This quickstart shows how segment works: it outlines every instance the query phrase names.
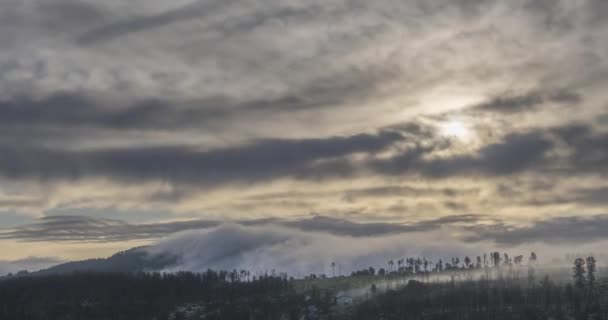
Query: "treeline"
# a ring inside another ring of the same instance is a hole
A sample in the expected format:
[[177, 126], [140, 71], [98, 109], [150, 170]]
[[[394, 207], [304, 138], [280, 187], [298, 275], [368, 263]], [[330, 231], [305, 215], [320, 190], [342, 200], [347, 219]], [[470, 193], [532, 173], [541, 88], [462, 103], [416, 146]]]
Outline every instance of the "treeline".
[[199, 311], [207, 313], [206, 319], [279, 319], [286, 315], [299, 313], [303, 302], [303, 297], [294, 293], [286, 278], [269, 275], [263, 275], [249, 281], [236, 281], [234, 272], [216, 272], [212, 270], [198, 274], [186, 272], [161, 274], [155, 273], [122, 274], [112, 273], [76, 273], [61, 275], [52, 275], [21, 277], [14, 277], [0, 281], [0, 319], [30, 320], [113, 319], [119, 320], [154, 319], [184, 319], [185, 315], [175, 311], [181, 305], [192, 303], [205, 307]]
[[[401, 287], [389, 285], [400, 272], [412, 272], [395, 269], [383, 275], [372, 267], [355, 273], [353, 277], [341, 277], [335, 280], [308, 281], [304, 280], [293, 281], [284, 274], [251, 275], [247, 270], [165, 273], [133, 273], [129, 274], [80, 272], [52, 275], [23, 275], [0, 279], [0, 319], [31, 320], [131, 320], [252, 319], [275, 320], [417, 319], [556, 319], [573, 319], [577, 320], [608, 319], [608, 283], [601, 279], [596, 279], [597, 265], [593, 257], [575, 259], [572, 269], [572, 282], [554, 282], [547, 275], [540, 280], [517, 281], [517, 277], [480, 277], [480, 281], [472, 278], [446, 277], [447, 281], [441, 281], [418, 278]], [[499, 271], [509, 266], [505, 254], [492, 254], [487, 264], [480, 267], [466, 267], [466, 258], [463, 266], [451, 260], [449, 265], [458, 266], [449, 274], [464, 274], [475, 273], [477, 269]], [[355, 285], [348, 289], [337, 287], [339, 283]], [[360, 275], [375, 276], [361, 279]], [[413, 263], [404, 262], [406, 268]], [[424, 261], [420, 273], [424, 274]], [[534, 258], [527, 264], [534, 265]]]
[[[592, 256], [585, 259], [577, 258], [574, 262], [572, 274], [573, 279], [572, 283], [555, 283], [547, 275], [539, 281], [527, 284], [505, 278], [497, 280], [484, 279], [475, 281], [456, 281], [425, 283], [412, 280], [405, 286], [397, 290], [389, 290], [385, 293], [373, 295], [372, 298], [357, 305], [351, 315], [351, 319], [466, 319], [470, 320], [483, 319], [574, 319], [579, 320], [608, 319], [608, 284], [605, 280], [598, 283], [596, 276], [596, 261]], [[375, 292], [373, 285], [370, 291]]]
[[[350, 276], [366, 276], [407, 275], [437, 273], [453, 271], [484, 270], [507, 268], [507, 270], [527, 266], [531, 277], [534, 276], [534, 267], [538, 261], [538, 256], [534, 251], [526, 258], [522, 255], [511, 256], [507, 253], [496, 252], [485, 253], [473, 258], [466, 256], [464, 258], [456, 257], [449, 259], [439, 259], [436, 261], [422, 257], [413, 257], [398, 259], [391, 259], [387, 261], [387, 268], [382, 267], [377, 269], [373, 267], [352, 271]], [[332, 273], [334, 273], [336, 262], [331, 263]], [[313, 274], [308, 277], [318, 277]]]

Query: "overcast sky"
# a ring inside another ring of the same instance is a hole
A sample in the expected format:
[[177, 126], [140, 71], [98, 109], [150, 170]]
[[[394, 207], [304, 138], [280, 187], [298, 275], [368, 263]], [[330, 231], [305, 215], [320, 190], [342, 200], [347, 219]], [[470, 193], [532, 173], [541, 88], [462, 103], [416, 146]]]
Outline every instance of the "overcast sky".
[[324, 0], [320, 1], [200, 0], [106, 0], [4, 0], [0, 2], [0, 249], [5, 260], [45, 257], [72, 259], [108, 255], [115, 251], [155, 241], [178, 231], [216, 227], [227, 219], [247, 226], [271, 224], [340, 236], [369, 237], [433, 230], [449, 225], [454, 238], [465, 244], [480, 242], [498, 246], [556, 242], [572, 244], [603, 240], [608, 220], [608, 2], [604, 0]]

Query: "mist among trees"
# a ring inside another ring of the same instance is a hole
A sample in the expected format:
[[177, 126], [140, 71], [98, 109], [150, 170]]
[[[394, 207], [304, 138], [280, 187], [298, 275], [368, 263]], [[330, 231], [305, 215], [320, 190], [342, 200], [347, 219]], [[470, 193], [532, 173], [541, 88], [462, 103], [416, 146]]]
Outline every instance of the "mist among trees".
[[507, 253], [491, 252], [472, 257], [454, 257], [434, 260], [423, 257], [407, 257], [387, 260], [384, 264], [355, 271], [348, 275], [339, 275], [339, 261], [331, 262], [332, 275], [312, 274], [299, 278], [272, 270], [263, 273], [246, 270], [165, 273], [155, 272], [104, 272], [97, 269], [62, 272], [24, 272], [0, 278], [0, 319], [61, 319], [154, 319], [158, 320], [203, 319], [484, 319], [608, 319], [608, 284], [593, 256], [575, 258], [570, 269], [540, 264], [537, 254], [511, 256]]

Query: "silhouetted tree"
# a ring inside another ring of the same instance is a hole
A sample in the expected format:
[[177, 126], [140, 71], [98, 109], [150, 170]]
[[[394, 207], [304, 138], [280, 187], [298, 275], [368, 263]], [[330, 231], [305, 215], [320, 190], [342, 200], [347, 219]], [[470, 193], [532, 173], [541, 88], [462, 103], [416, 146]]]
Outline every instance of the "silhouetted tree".
[[500, 267], [501, 257], [499, 252], [493, 252], [491, 255], [491, 257], [492, 263], [494, 267]]
[[529, 263], [533, 264], [534, 265], [537, 261], [537, 256], [535, 252], [531, 252], [529, 259]]
[[586, 282], [585, 275], [586, 272], [585, 267], [585, 260], [581, 258], [577, 258], [574, 262], [573, 271], [573, 276], [575, 283], [575, 287], [581, 289], [585, 287], [585, 280]]
[[590, 256], [586, 258], [586, 265], [587, 271], [586, 269], [587, 275], [587, 282], [590, 290], [592, 290], [594, 286], [596, 269], [596, 259], [592, 256]]

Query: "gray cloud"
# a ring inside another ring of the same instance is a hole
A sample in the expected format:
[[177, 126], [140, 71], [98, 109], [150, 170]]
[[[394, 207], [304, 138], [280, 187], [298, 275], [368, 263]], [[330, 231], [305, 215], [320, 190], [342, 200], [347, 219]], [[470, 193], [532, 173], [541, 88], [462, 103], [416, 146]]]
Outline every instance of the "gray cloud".
[[0, 239], [14, 239], [22, 241], [49, 241], [90, 242], [109, 242], [142, 239], [154, 239], [168, 235], [182, 230], [208, 228], [220, 225], [218, 221], [207, 221], [203, 220], [195, 221], [179, 222], [152, 224], [130, 224], [120, 220], [88, 217], [84, 216], [51, 216], [42, 218], [39, 222], [18, 227], [0, 232]]
[[[58, 92], [41, 97], [23, 95], [14, 97], [0, 97], [0, 124], [9, 135], [24, 135], [23, 130], [33, 131], [39, 129], [55, 130], [61, 132], [71, 131], [86, 135], [86, 129], [93, 128], [124, 131], [143, 130], [157, 131], [178, 130], [196, 130], [201, 132], [223, 130], [225, 126], [240, 124], [245, 119], [251, 120], [267, 117], [273, 117], [273, 113], [294, 114], [338, 106], [348, 102], [363, 101], [374, 95], [381, 84], [395, 77], [394, 73], [384, 68], [372, 68], [366, 69], [352, 68], [348, 70], [323, 75], [313, 79], [280, 95], [246, 99], [228, 95], [210, 95], [204, 98], [190, 99], [138, 98], [133, 102], [105, 101], [99, 92]], [[56, 134], [56, 140], [61, 141], [63, 137]]]
[[573, 171], [593, 173], [606, 173], [608, 169], [608, 133], [604, 131], [600, 132], [595, 131], [592, 126], [577, 124], [566, 126], [553, 130], [553, 133], [570, 149], [570, 153], [567, 158], [568, 166], [565, 170], [574, 169]]
[[561, 104], [575, 105], [581, 102], [583, 98], [581, 95], [575, 92], [566, 90], [560, 90], [548, 93], [540, 92], [531, 92], [521, 95], [508, 95], [497, 97], [487, 102], [482, 103], [473, 107], [477, 110], [486, 111], [491, 111], [503, 113], [512, 113], [524, 111], [532, 111], [544, 103], [549, 102]]
[[359, 189], [347, 190], [345, 192], [345, 197], [352, 199], [362, 197], [370, 197], [374, 198], [381, 197], [402, 196], [406, 197], [429, 196], [440, 196], [440, 195], [453, 197], [454, 196], [471, 194], [475, 194], [479, 192], [479, 189], [453, 188], [423, 188], [404, 186], [382, 186], [384, 187], [363, 188]]
[[[608, 225], [608, 215], [601, 215], [586, 217], [561, 217], [535, 221], [529, 226], [518, 227], [488, 215], [454, 215], [404, 224], [392, 223], [362, 223], [323, 216], [295, 220], [267, 219], [233, 221], [229, 223], [244, 226], [274, 226], [315, 233], [322, 233], [339, 236], [372, 238], [411, 233], [430, 232], [443, 228], [466, 231], [462, 233], [462, 240], [469, 242], [488, 241], [502, 245], [516, 245], [540, 242], [580, 243], [607, 240], [605, 230]], [[111, 242], [131, 240], [158, 239], [176, 233], [189, 230], [210, 229], [223, 225], [226, 221], [210, 220], [196, 220], [160, 223], [132, 224], [119, 220], [87, 217], [83, 216], [52, 216], [43, 218], [38, 222], [0, 231], [0, 239], [12, 239], [31, 242], [45, 241], [94, 242]]]
[[[101, 176], [129, 182], [134, 181], [159, 180], [177, 183], [217, 186], [226, 183], [245, 183], [269, 181], [282, 178], [311, 179], [348, 178], [369, 172], [386, 176], [416, 174], [434, 178], [469, 175], [502, 176], [530, 171], [543, 172], [550, 170], [569, 174], [599, 172], [606, 169], [607, 150], [602, 146], [606, 138], [603, 133], [596, 133], [585, 127], [563, 127], [544, 131], [534, 130], [527, 132], [508, 135], [496, 143], [483, 146], [474, 153], [438, 158], [428, 158], [434, 151], [446, 149], [450, 145], [445, 140], [433, 139], [424, 141], [424, 146], [412, 133], [386, 130], [375, 133], [317, 139], [272, 139], [260, 140], [229, 148], [202, 150], [189, 146], [166, 146], [131, 148], [116, 148], [82, 151], [52, 149], [44, 147], [22, 146], [11, 143], [0, 145], [3, 156], [0, 160], [0, 174], [11, 179], [37, 179], [41, 180], [72, 179]], [[375, 157], [379, 152], [415, 141], [415, 145], [405, 148], [392, 157]], [[564, 143], [572, 151], [567, 154], [549, 156], [549, 151], [557, 150]], [[361, 162], [347, 158], [354, 154], [361, 154], [367, 157]], [[388, 189], [376, 190], [383, 193], [400, 191]]]
[[526, 201], [527, 204], [537, 206], [542, 206], [562, 204], [577, 204], [592, 207], [602, 207], [608, 204], [608, 187], [597, 187], [595, 188], [587, 187], [571, 188], [566, 192], [562, 193], [554, 193], [548, 196], [540, 197], [536, 197], [532, 200]]
[[525, 95], [519, 96], [499, 97], [494, 99], [489, 102], [484, 103], [477, 106], [476, 108], [481, 110], [488, 111], [511, 112], [523, 111], [531, 109], [537, 105], [543, 103], [543, 97], [538, 93], [532, 93]]
[[605, 231], [608, 226], [608, 215], [596, 215], [592, 216], [581, 216], [561, 217], [537, 221], [533, 222], [529, 227], [515, 227], [507, 225], [503, 223], [487, 226], [479, 226], [467, 227], [473, 233], [464, 239], [470, 242], [482, 241], [492, 241], [498, 244], [505, 245], [511, 245], [528, 244], [536, 242], [577, 244], [582, 245], [601, 240], [606, 240], [607, 236]]
[[404, 174], [410, 172], [419, 172], [431, 177], [442, 177], [465, 174], [502, 175], [512, 174], [526, 170], [533, 166], [542, 167], [542, 158], [551, 148], [553, 144], [550, 140], [545, 138], [538, 131], [522, 134], [512, 134], [505, 137], [502, 141], [482, 147], [477, 153], [460, 156], [456, 156], [438, 159], [422, 159], [422, 156], [428, 154], [428, 148], [420, 147], [406, 151], [392, 158], [383, 160], [375, 160], [369, 165], [375, 170], [384, 174]]
[[[157, 239], [180, 231], [213, 228], [228, 222], [224, 221], [206, 220], [194, 220], [162, 223], [132, 224], [116, 219], [95, 218], [84, 216], [48, 216], [35, 223], [20, 226], [0, 232], [0, 239], [13, 239], [30, 242], [47, 241], [96, 242], [110, 242], [130, 240]], [[317, 216], [307, 219], [293, 220], [267, 219], [232, 221], [231, 223], [247, 226], [266, 225], [272, 225], [291, 228], [308, 232], [322, 232], [334, 235], [357, 237], [371, 237], [403, 233], [420, 232], [434, 230], [444, 226], [462, 224], [469, 225], [487, 217], [476, 215], [458, 215], [429, 220], [408, 224], [374, 223], [359, 223], [343, 219], [339, 219], [323, 216]]]
[[[14, 145], [10, 146], [0, 146], [3, 156], [0, 160], [0, 173], [9, 178], [60, 179], [76, 179], [87, 176], [109, 176], [117, 179], [135, 180], [158, 179], [168, 181], [205, 184], [213, 184], [228, 182], [247, 182], [259, 180], [267, 180], [306, 173], [315, 161], [345, 156], [355, 153], [376, 153], [403, 139], [399, 132], [385, 131], [377, 134], [363, 134], [347, 137], [336, 137], [324, 139], [280, 140], [262, 140], [238, 147], [206, 151], [199, 151], [191, 147], [153, 147], [128, 150], [124, 149], [85, 151], [63, 151], [44, 148], [31, 148]], [[320, 176], [331, 176], [331, 170]], [[307, 174], [318, 174], [317, 170]]]
[[425, 170], [428, 175], [435, 176], [449, 175], [460, 172], [465, 173], [471, 173], [480, 172], [493, 175], [503, 175], [515, 173], [527, 169], [533, 165], [537, 165], [548, 150], [552, 147], [552, 143], [537, 133], [515, 134], [507, 136], [502, 142], [485, 146], [478, 153], [478, 157], [463, 156], [445, 160], [434, 160], [429, 162]]
[[576, 198], [576, 202], [597, 205], [604, 205], [608, 204], [608, 187], [603, 187], [601, 188], [581, 188], [575, 191], [575, 194], [579, 194]]
[[196, 19], [203, 19], [217, 13], [217, 10], [230, 5], [231, 1], [196, 1], [189, 4], [157, 14], [145, 16], [137, 17], [127, 20], [106, 25], [86, 32], [78, 38], [77, 42], [84, 45], [89, 45], [97, 42], [108, 41], [121, 36], [146, 30], [157, 28], [181, 21]]
[[341, 235], [359, 237], [368, 237], [403, 233], [428, 231], [437, 229], [443, 226], [462, 223], [467, 224], [474, 223], [485, 217], [477, 215], [456, 215], [408, 224], [374, 223], [357, 223], [348, 220], [319, 216], [306, 220], [280, 223], [282, 225], [292, 227], [305, 231], [326, 232], [335, 235]]

